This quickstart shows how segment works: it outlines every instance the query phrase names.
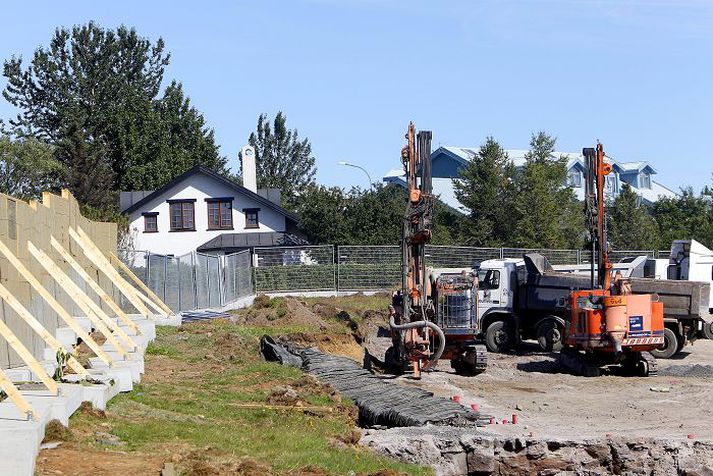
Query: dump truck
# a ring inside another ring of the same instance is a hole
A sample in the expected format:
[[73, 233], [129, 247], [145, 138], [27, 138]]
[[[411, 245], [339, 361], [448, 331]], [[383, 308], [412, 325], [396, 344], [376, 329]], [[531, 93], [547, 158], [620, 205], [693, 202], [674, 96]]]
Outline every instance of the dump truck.
[[[479, 326], [483, 333], [488, 350], [492, 352], [504, 352], [519, 344], [522, 340], [535, 339], [544, 351], [560, 350], [565, 329], [569, 318], [570, 291], [590, 289], [592, 277], [586, 274], [555, 271], [544, 256], [536, 253], [524, 254], [522, 259], [515, 258], [486, 260], [476, 265], [479, 279], [478, 294], [478, 310]], [[632, 277], [629, 281], [634, 294], [655, 294], [664, 305], [664, 336], [666, 340], [661, 350], [665, 350], [668, 357], [680, 351], [683, 345], [691, 339], [694, 328], [702, 323], [710, 323], [709, 304], [710, 284], [702, 282], [661, 280]], [[661, 356], [661, 352], [655, 351], [655, 355]]]

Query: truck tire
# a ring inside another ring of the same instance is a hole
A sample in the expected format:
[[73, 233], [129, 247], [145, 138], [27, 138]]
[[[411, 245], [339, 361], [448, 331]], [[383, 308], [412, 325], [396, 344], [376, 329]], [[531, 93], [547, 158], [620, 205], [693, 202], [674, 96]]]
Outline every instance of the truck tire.
[[493, 352], [502, 353], [508, 351], [513, 347], [515, 340], [512, 327], [509, 323], [502, 321], [495, 321], [487, 327], [486, 334], [486, 344], [488, 351]]
[[548, 352], [557, 351], [562, 350], [564, 334], [564, 329], [559, 322], [552, 319], [547, 320], [542, 322], [537, 326], [536, 335], [538, 342], [542, 350]]
[[649, 352], [657, 358], [666, 359], [670, 358], [674, 355], [679, 352], [679, 339], [675, 332], [667, 326], [664, 330], [664, 344], [660, 347], [654, 350], [652, 350]]
[[703, 325], [703, 335], [708, 339], [713, 340], [713, 321], [712, 323], [708, 323], [704, 322]]

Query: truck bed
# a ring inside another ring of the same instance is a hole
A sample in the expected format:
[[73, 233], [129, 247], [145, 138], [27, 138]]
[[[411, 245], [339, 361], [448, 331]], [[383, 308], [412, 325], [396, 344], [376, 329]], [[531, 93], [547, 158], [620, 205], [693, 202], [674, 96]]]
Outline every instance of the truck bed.
[[[526, 274], [520, 285], [521, 292], [518, 297], [518, 305], [532, 311], [551, 312], [559, 315], [569, 304], [569, 295], [572, 290], [584, 290], [592, 288], [589, 275], [555, 272], [544, 257], [535, 253], [524, 255]], [[630, 278], [632, 290], [635, 294], [656, 294], [664, 305], [664, 315], [669, 318], [682, 319], [700, 318], [710, 323], [712, 317], [709, 313], [709, 303], [710, 285], [703, 282], [660, 280], [645, 278]]]

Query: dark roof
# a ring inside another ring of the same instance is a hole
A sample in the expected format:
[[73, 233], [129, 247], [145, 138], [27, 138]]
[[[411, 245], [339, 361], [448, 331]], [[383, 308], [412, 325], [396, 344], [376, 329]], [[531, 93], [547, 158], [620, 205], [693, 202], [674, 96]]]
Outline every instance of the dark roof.
[[242, 194], [275, 211], [283, 215], [294, 222], [298, 222], [298, 217], [275, 203], [253, 192], [209, 168], [199, 164], [174, 179], [162, 187], [154, 191], [129, 207], [122, 212], [129, 214], [140, 209], [144, 205], [155, 198], [159, 196], [180, 182], [197, 174], [203, 174], [233, 189], [238, 193]]
[[306, 241], [288, 233], [280, 232], [254, 232], [252, 233], [224, 233], [197, 247], [197, 251], [204, 251], [224, 249], [240, 249], [256, 247], [286, 246], [307, 244]]

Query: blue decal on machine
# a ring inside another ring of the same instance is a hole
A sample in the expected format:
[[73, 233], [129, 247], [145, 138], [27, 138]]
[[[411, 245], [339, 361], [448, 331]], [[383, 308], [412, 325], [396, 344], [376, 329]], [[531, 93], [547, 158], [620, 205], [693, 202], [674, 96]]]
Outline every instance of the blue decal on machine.
[[632, 331], [638, 331], [643, 330], [643, 316], [632, 316], [630, 317], [629, 318], [629, 330]]

